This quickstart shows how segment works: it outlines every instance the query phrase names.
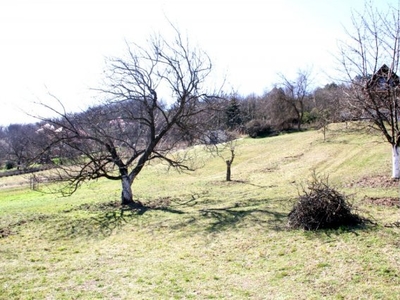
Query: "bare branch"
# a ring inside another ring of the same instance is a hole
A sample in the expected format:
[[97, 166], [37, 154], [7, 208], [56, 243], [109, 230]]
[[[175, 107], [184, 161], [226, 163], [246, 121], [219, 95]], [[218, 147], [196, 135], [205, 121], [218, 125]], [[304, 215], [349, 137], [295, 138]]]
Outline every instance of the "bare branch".
[[56, 170], [60, 173], [59, 180], [67, 180], [73, 193], [83, 182], [104, 177], [113, 180], [122, 180], [122, 203], [132, 202], [131, 185], [146, 163], [155, 159], [164, 161], [171, 167], [182, 170], [192, 170], [190, 157], [174, 155], [176, 150], [199, 142], [207, 126], [207, 120], [210, 116], [210, 99], [216, 99], [218, 95], [209, 95], [204, 89], [203, 84], [211, 71], [212, 65], [209, 57], [199, 49], [193, 48], [176, 27], [172, 26], [175, 36], [175, 40], [169, 41], [159, 36], [152, 37], [147, 48], [134, 44], [127, 45], [127, 56], [123, 58], [110, 58], [105, 76], [105, 86], [97, 90], [105, 97], [106, 101], [79, 114], [68, 114], [60, 100], [56, 99], [61, 106], [59, 110], [51, 106], [43, 105], [57, 115], [55, 119], [41, 118], [56, 129], [47, 133], [51, 141], [45, 149], [66, 162]]

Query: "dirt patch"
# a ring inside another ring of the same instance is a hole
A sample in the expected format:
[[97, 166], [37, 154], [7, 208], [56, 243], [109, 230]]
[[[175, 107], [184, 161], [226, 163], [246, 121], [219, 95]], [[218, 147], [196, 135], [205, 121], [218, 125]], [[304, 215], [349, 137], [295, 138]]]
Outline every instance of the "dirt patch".
[[[64, 212], [68, 213], [73, 211], [82, 210], [92, 212], [110, 212], [115, 211], [121, 209], [125, 208], [124, 207], [119, 201], [109, 201], [111, 202], [99, 203], [92, 203], [82, 204], [76, 207], [64, 210], [63, 212]], [[163, 198], [159, 198], [144, 204], [144, 208], [155, 209], [164, 208], [169, 206], [171, 202], [171, 198], [169, 197], [165, 197]], [[139, 206], [137, 207], [133, 207], [136, 208], [140, 208]]]
[[367, 203], [381, 206], [400, 207], [400, 199], [396, 197], [397, 198], [389, 197], [380, 197], [382, 198], [376, 197], [365, 197], [364, 200]]
[[162, 197], [152, 201], [146, 205], [149, 208], [157, 209], [161, 208], [165, 208], [171, 205], [172, 198], [168, 197]]
[[30, 218], [24, 219], [22, 219], [16, 222], [9, 224], [4, 227], [0, 227], [0, 239], [8, 237], [8, 236], [18, 234], [18, 227], [23, 225], [29, 222], [41, 221], [42, 222], [51, 217], [48, 215], [39, 214]]
[[10, 228], [6, 227], [4, 228], [0, 228], [0, 239], [3, 238], [9, 237], [8, 236], [13, 234], [13, 233]]
[[[355, 187], [376, 188], [397, 188], [400, 186], [400, 182], [398, 179], [394, 179], [388, 176], [382, 175], [377, 175], [375, 176], [364, 177], [359, 180], [351, 182], [345, 186], [351, 188]], [[400, 201], [399, 197], [371, 197], [365, 196], [363, 201], [369, 204], [392, 207], [400, 207]]]
[[74, 211], [81, 210], [94, 212], [103, 211], [112, 211], [116, 209], [121, 208], [121, 206], [120, 202], [112, 201], [104, 203], [91, 203], [83, 204], [79, 205], [79, 206], [64, 210], [63, 212], [68, 213]]
[[347, 187], [360, 187], [379, 188], [388, 188], [399, 187], [400, 183], [399, 179], [394, 179], [390, 177], [382, 175], [376, 175], [378, 176], [364, 177], [357, 181], [354, 181], [348, 184]]

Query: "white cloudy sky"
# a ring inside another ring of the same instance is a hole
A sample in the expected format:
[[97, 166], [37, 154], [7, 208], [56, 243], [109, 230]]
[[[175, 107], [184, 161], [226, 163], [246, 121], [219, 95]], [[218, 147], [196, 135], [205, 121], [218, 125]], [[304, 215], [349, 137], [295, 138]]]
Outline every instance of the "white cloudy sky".
[[[195, 43], [208, 53], [213, 61], [216, 73], [227, 76], [227, 89], [238, 91], [241, 95], [261, 94], [279, 80], [278, 72], [290, 78], [295, 76], [298, 69], [312, 68], [316, 79], [323, 84], [330, 81], [324, 73], [335, 67], [332, 54], [336, 51], [336, 42], [344, 33], [343, 26], [349, 22], [351, 9], [362, 10], [364, 0], [143, 0], [0, 0], [0, 124], [32, 122], [22, 111], [35, 114], [37, 107], [33, 103], [48, 98], [48, 92], [57, 96], [72, 110], [82, 109], [94, 100], [89, 87], [96, 87], [100, 82], [106, 57], [122, 55], [126, 49], [125, 40], [142, 44], [151, 33], [158, 32], [162, 33], [167, 26], [167, 18], [190, 36], [191, 42]], [[381, 4], [386, 1], [375, 0]]]

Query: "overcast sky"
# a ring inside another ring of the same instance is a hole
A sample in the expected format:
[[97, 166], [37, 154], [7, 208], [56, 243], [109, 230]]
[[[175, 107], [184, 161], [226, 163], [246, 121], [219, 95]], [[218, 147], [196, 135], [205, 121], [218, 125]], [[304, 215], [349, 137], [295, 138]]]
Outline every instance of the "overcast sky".
[[[331, 81], [327, 76], [335, 67], [333, 55], [337, 49], [336, 43], [344, 34], [343, 25], [348, 24], [352, 8], [362, 12], [364, 0], [202, 0], [10, 0], [0, 0], [0, 125], [31, 122], [23, 111], [35, 114], [38, 108], [33, 103], [39, 101], [49, 101], [48, 92], [52, 93], [65, 103], [70, 110], [83, 109], [95, 100], [90, 89], [99, 86], [107, 57], [122, 55], [126, 49], [125, 41], [143, 44], [147, 37], [155, 32], [164, 33], [168, 18], [195, 43], [208, 53], [213, 62], [216, 74], [227, 76], [227, 91], [238, 91], [242, 95], [255, 94], [260, 95], [279, 81], [278, 72], [289, 78], [295, 78], [297, 70], [312, 68], [316, 82], [322, 85]], [[375, 0], [382, 5], [389, 1]]]

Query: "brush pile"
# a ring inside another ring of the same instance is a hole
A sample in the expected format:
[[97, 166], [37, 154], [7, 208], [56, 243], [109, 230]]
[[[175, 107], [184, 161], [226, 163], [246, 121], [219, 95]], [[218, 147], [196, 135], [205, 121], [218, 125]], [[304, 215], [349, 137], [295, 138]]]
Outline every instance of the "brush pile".
[[365, 219], [352, 212], [352, 205], [347, 201], [347, 197], [329, 186], [327, 181], [319, 180], [315, 175], [307, 190], [303, 189], [303, 195], [299, 195], [299, 200], [294, 206], [292, 210], [289, 214], [289, 219], [288, 224], [291, 228], [308, 230], [329, 229], [336, 229], [342, 226], [354, 226], [363, 224]]

